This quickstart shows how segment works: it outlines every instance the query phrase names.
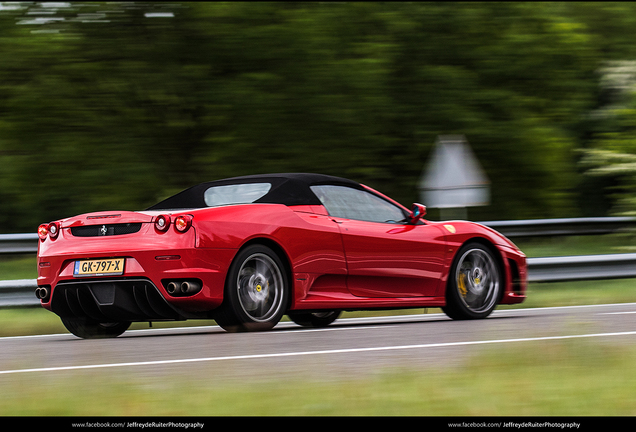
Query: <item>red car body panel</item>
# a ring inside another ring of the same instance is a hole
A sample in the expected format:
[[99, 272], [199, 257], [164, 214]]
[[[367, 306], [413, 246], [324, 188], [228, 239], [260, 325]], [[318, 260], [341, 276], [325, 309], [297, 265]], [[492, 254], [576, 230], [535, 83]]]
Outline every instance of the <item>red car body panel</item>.
[[[59, 221], [60, 232], [57, 238], [46, 237], [38, 243], [38, 286], [47, 288], [51, 295], [41, 300], [42, 306], [50, 310], [58, 285], [121, 280], [133, 284], [140, 280], [150, 281], [167, 303], [177, 311], [175, 319], [204, 317], [223, 303], [226, 276], [234, 258], [245, 245], [256, 242], [265, 244], [279, 253], [287, 266], [291, 290], [289, 310], [339, 310], [444, 306], [449, 271], [458, 249], [470, 240], [481, 242], [492, 248], [504, 272], [504, 288], [500, 303], [519, 303], [525, 299], [527, 276], [525, 256], [508, 240], [492, 229], [466, 221], [438, 222], [421, 221], [415, 224], [399, 224], [368, 222], [330, 216], [325, 207], [317, 204], [290, 205], [254, 203], [170, 211], [103, 212], [80, 215]], [[124, 274], [116, 276], [77, 277], [73, 275], [74, 264], [78, 259], [125, 258]], [[81, 237], [71, 234], [72, 228], [97, 226], [106, 228], [107, 224], [141, 224], [139, 231], [123, 235]], [[159, 214], [170, 215], [172, 220], [184, 213], [192, 217], [192, 227], [183, 233], [171, 228], [160, 232], [154, 224]], [[196, 279], [201, 282], [201, 289], [194, 295], [172, 296], [166, 288], [168, 280]], [[144, 321], [159, 318], [138, 317]], [[397, 205], [393, 200], [372, 192]]]

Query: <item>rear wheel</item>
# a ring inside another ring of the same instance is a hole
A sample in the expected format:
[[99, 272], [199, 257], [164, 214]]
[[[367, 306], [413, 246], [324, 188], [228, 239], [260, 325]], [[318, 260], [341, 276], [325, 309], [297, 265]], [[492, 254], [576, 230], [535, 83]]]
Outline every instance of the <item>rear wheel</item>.
[[488, 248], [478, 243], [470, 243], [461, 248], [451, 269], [446, 297], [447, 305], [441, 309], [452, 319], [475, 319], [487, 317], [494, 309], [499, 299], [501, 287], [501, 272], [496, 258]]
[[130, 326], [131, 322], [122, 322], [102, 323], [86, 319], [72, 318], [61, 318], [62, 322], [67, 329], [74, 335], [84, 339], [109, 338], [114, 338], [124, 333]]
[[293, 322], [299, 325], [307, 327], [326, 327], [332, 323], [340, 316], [341, 312], [339, 311], [328, 311], [324, 312], [317, 312], [313, 313], [309, 312], [289, 312], [288, 315]]
[[269, 248], [261, 245], [252, 245], [240, 251], [230, 267], [226, 283], [224, 301], [214, 318], [218, 324], [227, 331], [244, 331], [267, 330], [272, 328], [278, 323], [285, 312], [288, 300], [288, 278], [283, 264], [278, 255]]

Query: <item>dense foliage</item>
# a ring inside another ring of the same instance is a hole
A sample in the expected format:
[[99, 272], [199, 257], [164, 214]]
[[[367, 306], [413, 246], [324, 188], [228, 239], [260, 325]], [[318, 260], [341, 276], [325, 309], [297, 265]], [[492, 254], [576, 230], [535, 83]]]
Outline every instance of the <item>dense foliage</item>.
[[[406, 205], [419, 200], [417, 183], [438, 135], [461, 134], [467, 138], [493, 184], [491, 205], [470, 211], [472, 220], [599, 215], [610, 211], [615, 199], [605, 191], [621, 178], [585, 176], [581, 149], [614, 150], [608, 142], [630, 141], [636, 129], [634, 119], [621, 110], [630, 109], [630, 89], [620, 91], [624, 105], [616, 107], [615, 93], [602, 86], [608, 64], [636, 59], [636, 3], [503, 2], [487, 3], [354, 2], [350, 3], [0, 3], [0, 232], [33, 232], [39, 223], [83, 212], [107, 209], [142, 209], [179, 190], [201, 181], [253, 173], [310, 171], [353, 178], [390, 194]], [[636, 146], [623, 146], [621, 153], [636, 152]]]

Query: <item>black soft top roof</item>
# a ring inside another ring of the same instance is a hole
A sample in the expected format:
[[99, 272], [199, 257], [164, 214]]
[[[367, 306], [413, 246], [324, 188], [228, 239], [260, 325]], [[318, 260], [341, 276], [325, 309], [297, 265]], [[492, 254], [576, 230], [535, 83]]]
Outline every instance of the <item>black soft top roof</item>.
[[300, 173], [286, 173], [284, 174], [270, 174], [243, 176], [201, 183], [185, 190], [147, 209], [148, 210], [168, 210], [202, 208], [207, 207], [204, 198], [205, 191], [212, 186], [219, 186], [254, 183], [271, 183], [272, 187], [267, 194], [254, 202], [257, 203], [282, 204], [289, 206], [298, 205], [320, 205], [321, 203], [315, 194], [311, 191], [310, 186], [324, 184], [348, 186], [361, 189], [361, 184], [348, 179], [320, 174]]

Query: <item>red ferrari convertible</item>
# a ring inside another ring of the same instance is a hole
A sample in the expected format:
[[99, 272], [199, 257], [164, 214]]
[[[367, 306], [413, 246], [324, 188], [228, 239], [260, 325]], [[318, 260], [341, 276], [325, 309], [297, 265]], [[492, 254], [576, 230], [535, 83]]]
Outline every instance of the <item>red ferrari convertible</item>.
[[82, 338], [115, 337], [123, 333], [132, 322], [211, 318], [228, 331], [261, 330], [273, 328], [285, 314], [302, 326], [324, 326], [333, 322], [343, 310], [359, 310], [440, 307], [452, 319], [486, 318], [497, 305], [524, 301], [528, 275], [525, 255], [504, 236], [482, 225], [464, 221], [432, 222], [424, 220], [425, 207], [416, 203], [410, 210], [367, 186], [343, 178], [314, 174], [274, 174], [232, 178], [199, 184], [173, 196], [142, 212], [120, 211], [89, 213], [40, 225], [39, 229], [37, 296], [45, 308], [60, 316], [68, 331]]

